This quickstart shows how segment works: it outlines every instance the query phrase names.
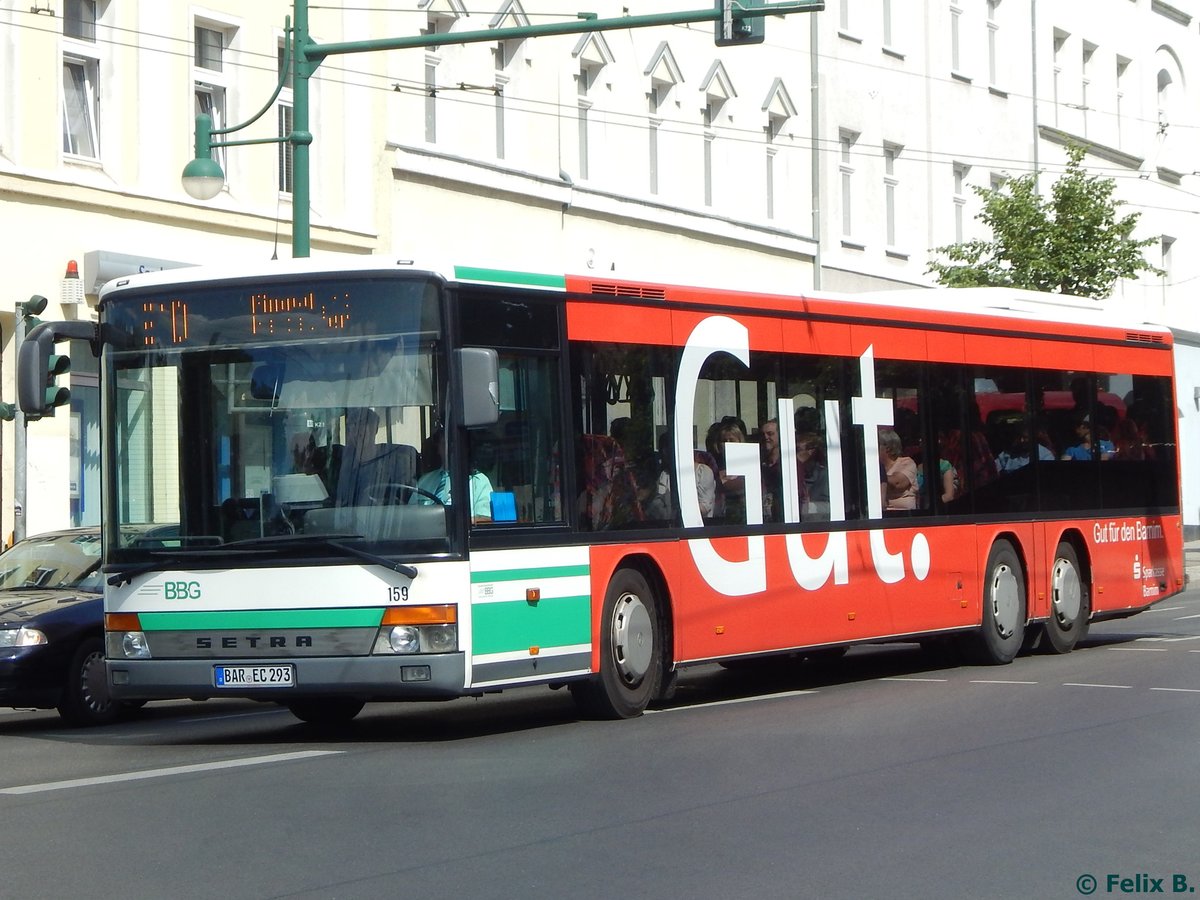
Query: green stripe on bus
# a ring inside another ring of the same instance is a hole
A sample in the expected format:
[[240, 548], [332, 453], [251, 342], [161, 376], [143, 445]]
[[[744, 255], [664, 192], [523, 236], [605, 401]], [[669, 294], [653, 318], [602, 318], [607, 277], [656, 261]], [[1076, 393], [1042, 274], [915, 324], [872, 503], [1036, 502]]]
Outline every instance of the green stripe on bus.
[[555, 288], [565, 290], [566, 277], [545, 274], [521, 272], [496, 269], [456, 266], [454, 271], [456, 279]]
[[144, 631], [226, 630], [245, 630], [323, 628], [379, 627], [384, 611], [379, 608], [350, 608], [344, 609], [239, 610], [203, 612], [144, 612], [137, 615]]
[[591, 641], [590, 599], [587, 595], [546, 600], [533, 604], [523, 601], [503, 602], [475, 605], [472, 610], [473, 652], [476, 656], [485, 654], [520, 651], [527, 651], [532, 645], [543, 648], [587, 644]]
[[538, 579], [587, 576], [590, 572], [590, 566], [584, 565], [511, 569], [484, 571], [472, 571], [471, 576], [471, 584], [492, 582], [511, 581], [526, 579]]

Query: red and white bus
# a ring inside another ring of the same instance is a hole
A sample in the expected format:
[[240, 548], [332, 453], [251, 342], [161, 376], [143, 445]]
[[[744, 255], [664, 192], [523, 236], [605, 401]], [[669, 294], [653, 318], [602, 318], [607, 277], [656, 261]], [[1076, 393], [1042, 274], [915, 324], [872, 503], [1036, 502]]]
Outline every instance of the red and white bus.
[[[631, 717], [668, 692], [684, 666], [897, 640], [962, 642], [980, 662], [1007, 663], [1025, 646], [1069, 652], [1094, 620], [1135, 614], [1184, 587], [1171, 334], [1153, 327], [1107, 321], [1098, 310], [1028, 313], [1010, 291], [859, 297], [792, 296], [465, 268], [441, 272], [373, 262], [352, 269], [303, 260], [252, 273], [180, 269], [111, 282], [101, 297], [108, 675], [117, 698], [242, 696], [280, 701], [306, 720], [350, 719], [366, 701], [451, 698], [534, 684], [567, 685], [589, 715]], [[115, 539], [123, 525], [176, 524], [178, 535], [128, 546]], [[46, 371], [30, 354], [21, 378]]]

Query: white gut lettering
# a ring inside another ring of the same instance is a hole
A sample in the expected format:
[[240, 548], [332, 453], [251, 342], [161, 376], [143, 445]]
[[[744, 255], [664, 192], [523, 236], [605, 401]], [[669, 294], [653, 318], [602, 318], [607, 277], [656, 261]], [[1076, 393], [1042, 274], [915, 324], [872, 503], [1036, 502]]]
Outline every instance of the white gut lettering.
[[[749, 367], [748, 329], [736, 320], [720, 315], [702, 320], [691, 333], [682, 353], [676, 391], [675, 456], [677, 483], [680, 487], [680, 509], [684, 527], [698, 527], [703, 525], [695, 483], [694, 436], [694, 406], [698, 380], [704, 363], [714, 352], [728, 352]], [[748, 537], [748, 558], [743, 561], [730, 561], [720, 556], [709, 539], [688, 540], [689, 548], [699, 573], [713, 589], [728, 596], [741, 596], [763, 592], [766, 588], [765, 540], [762, 535]], [[745, 477], [747, 523], [762, 524], [761, 477], [757, 444], [726, 445], [727, 472]]]

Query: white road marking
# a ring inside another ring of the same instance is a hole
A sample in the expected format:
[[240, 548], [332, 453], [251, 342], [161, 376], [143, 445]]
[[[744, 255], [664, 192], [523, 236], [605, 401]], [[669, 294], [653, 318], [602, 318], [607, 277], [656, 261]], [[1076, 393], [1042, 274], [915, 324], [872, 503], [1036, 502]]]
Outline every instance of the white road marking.
[[1176, 607], [1155, 607], [1149, 610], [1144, 611], [1146, 612], [1158, 612], [1177, 611], [1188, 607], [1182, 606]]
[[999, 684], [1022, 685], [1035, 685], [1039, 683], [1035, 681], [1003, 680], [1000, 680], [971, 680], [970, 683], [975, 684]]
[[809, 694], [817, 694], [818, 690], [798, 690], [794, 691], [757, 696], [724, 700], [698, 704], [694, 704], [664, 709], [646, 709], [645, 715], [697, 709], [708, 707], [730, 705], [767, 700], [779, 699]]
[[1152, 687], [1148, 690], [1154, 691], [1169, 692], [1200, 693], [1200, 689], [1173, 688], [1161, 687]]
[[943, 683], [949, 681], [949, 679], [941, 678], [898, 677], [884, 677], [878, 680], [884, 681], [907, 682]]
[[1112, 651], [1127, 651], [1150, 652], [1168, 652], [1168, 648], [1154, 647], [1156, 648], [1130, 647], [1108, 647], [1104, 649]]
[[1181, 617], [1177, 617], [1173, 620], [1180, 621], [1192, 619], [1200, 619], [1200, 614], [1194, 614]]
[[341, 751], [312, 750], [228, 760], [208, 763], [178, 766], [109, 775], [11, 787], [0, 789], [0, 794], [19, 795], [163, 777], [258, 765], [262, 765], [345, 753]]
[[1063, 683], [1063, 686], [1086, 687], [1105, 688], [1128, 689], [1132, 689], [1132, 685], [1099, 684], [1097, 683]]

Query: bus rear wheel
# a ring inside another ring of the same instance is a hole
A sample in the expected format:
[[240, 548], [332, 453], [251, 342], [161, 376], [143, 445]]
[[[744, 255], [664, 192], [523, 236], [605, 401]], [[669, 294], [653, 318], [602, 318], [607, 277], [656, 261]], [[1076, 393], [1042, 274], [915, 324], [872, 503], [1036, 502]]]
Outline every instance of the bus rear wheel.
[[1045, 650], [1061, 654], [1070, 652], [1087, 633], [1090, 614], [1090, 591], [1073, 545], [1065, 541], [1058, 545], [1051, 573], [1051, 603], [1050, 616], [1045, 625]]
[[999, 540], [992, 547], [986, 564], [983, 594], [982, 624], [979, 632], [971, 636], [971, 655], [976, 662], [989, 665], [998, 665], [1010, 663], [1020, 650], [1024, 641], [1027, 604], [1024, 571], [1017, 552], [1008, 540]]
[[355, 718], [365, 705], [364, 701], [353, 698], [328, 697], [293, 701], [287, 704], [289, 711], [300, 720], [309, 724], [325, 726], [345, 724]]
[[634, 569], [620, 569], [614, 575], [606, 593], [601, 622], [600, 672], [589, 680], [572, 683], [571, 693], [580, 710], [589, 717], [607, 719], [631, 718], [641, 715], [658, 693], [662, 675], [662, 649], [657, 599], [644, 576]]

